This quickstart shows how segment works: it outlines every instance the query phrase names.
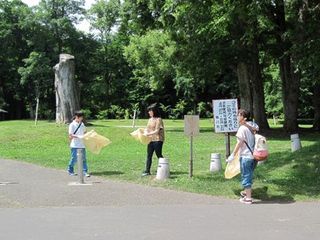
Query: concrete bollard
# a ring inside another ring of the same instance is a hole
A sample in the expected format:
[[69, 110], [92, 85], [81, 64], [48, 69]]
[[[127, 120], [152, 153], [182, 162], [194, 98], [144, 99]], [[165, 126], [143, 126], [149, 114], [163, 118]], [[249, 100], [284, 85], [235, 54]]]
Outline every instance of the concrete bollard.
[[169, 162], [167, 158], [159, 158], [159, 161], [157, 171], [156, 179], [159, 180], [164, 180], [170, 177], [170, 173]]
[[221, 170], [222, 169], [221, 162], [221, 155], [218, 153], [211, 153], [211, 159], [210, 168], [210, 172], [217, 172]]
[[302, 145], [301, 147], [301, 143], [299, 138], [299, 134], [292, 134], [291, 137], [291, 148], [292, 152], [296, 151], [300, 149], [301, 149]]
[[79, 184], [84, 184], [84, 180], [83, 167], [83, 149], [77, 149], [77, 156], [78, 168]]

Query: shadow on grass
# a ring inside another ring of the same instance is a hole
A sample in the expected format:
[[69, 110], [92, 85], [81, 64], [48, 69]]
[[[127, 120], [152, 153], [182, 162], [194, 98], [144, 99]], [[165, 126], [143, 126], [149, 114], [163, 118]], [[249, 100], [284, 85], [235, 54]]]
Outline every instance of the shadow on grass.
[[[290, 204], [295, 202], [294, 198], [290, 195], [286, 194], [282, 195], [272, 195], [268, 194], [268, 187], [266, 186], [258, 188], [253, 188], [253, 194], [252, 196], [255, 200], [254, 204]], [[243, 189], [234, 189], [233, 191], [235, 195], [239, 195], [240, 197], [240, 191]]]
[[125, 172], [117, 171], [104, 171], [100, 172], [92, 172], [91, 174], [94, 176], [106, 176], [119, 175], [123, 175], [124, 173]]
[[301, 196], [315, 198], [319, 198], [320, 194], [320, 188], [318, 187], [320, 184], [320, 142], [316, 142], [316, 143], [307, 147], [303, 147], [301, 150], [294, 152], [279, 152], [270, 154], [270, 159], [264, 164], [256, 169], [255, 176], [265, 180], [276, 187], [282, 194], [280, 195], [271, 196], [261, 190], [257, 192], [257, 198], [261, 198], [262, 202], [292, 202], [295, 196]]
[[[184, 128], [178, 127], [176, 128], [168, 128], [164, 131], [168, 132], [179, 133], [184, 133]], [[214, 133], [214, 129], [209, 127], [204, 127], [200, 128], [200, 133], [203, 133], [210, 132]]]
[[180, 171], [170, 171], [170, 179], [176, 179], [182, 176], [188, 176], [188, 172]]

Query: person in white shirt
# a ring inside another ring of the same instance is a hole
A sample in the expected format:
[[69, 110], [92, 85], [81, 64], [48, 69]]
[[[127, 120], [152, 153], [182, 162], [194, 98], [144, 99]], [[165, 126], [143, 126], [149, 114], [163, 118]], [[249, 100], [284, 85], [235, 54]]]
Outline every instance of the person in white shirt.
[[86, 128], [83, 122], [84, 114], [80, 111], [79, 111], [74, 114], [74, 119], [72, 123], [70, 123], [69, 128], [69, 134], [71, 153], [71, 158], [68, 165], [68, 171], [69, 175], [73, 176], [75, 175], [74, 170], [74, 166], [77, 161], [77, 150], [80, 149], [82, 150], [83, 164], [83, 168], [84, 174], [86, 177], [90, 177], [89, 172], [88, 174], [88, 169], [86, 157], [86, 151], [85, 146], [82, 139], [79, 138], [79, 136], [83, 136], [86, 132]]
[[254, 147], [255, 142], [255, 138], [254, 133], [260, 129], [257, 124], [249, 120], [250, 116], [249, 112], [241, 108], [238, 112], [238, 119], [240, 127], [239, 128], [236, 135], [237, 139], [237, 143], [232, 154], [228, 157], [227, 162], [233, 161], [236, 154], [239, 150], [240, 162], [241, 180], [244, 190], [240, 193], [242, 197], [239, 201], [246, 204], [252, 204], [252, 191], [253, 173], [255, 166], [255, 162], [254, 158], [252, 154]]

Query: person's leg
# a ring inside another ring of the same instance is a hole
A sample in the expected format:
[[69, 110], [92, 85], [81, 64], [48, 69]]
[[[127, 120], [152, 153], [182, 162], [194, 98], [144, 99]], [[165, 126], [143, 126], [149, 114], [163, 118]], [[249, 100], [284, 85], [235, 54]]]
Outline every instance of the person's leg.
[[74, 173], [74, 166], [77, 161], [77, 149], [75, 148], [71, 148], [71, 158], [68, 165], [68, 172], [70, 173]]
[[146, 166], [145, 173], [150, 173], [150, 171], [152, 163], [152, 159], [153, 153], [155, 149], [154, 148], [154, 142], [150, 142], [147, 147], [147, 157]]
[[155, 152], [158, 158], [163, 158], [162, 152], [163, 142], [161, 141], [157, 141], [159, 142], [154, 142], [154, 146]]
[[252, 182], [254, 166], [254, 161], [253, 159], [245, 158], [241, 158], [240, 160], [242, 184], [245, 190], [245, 197], [247, 200], [251, 200], [252, 198]]

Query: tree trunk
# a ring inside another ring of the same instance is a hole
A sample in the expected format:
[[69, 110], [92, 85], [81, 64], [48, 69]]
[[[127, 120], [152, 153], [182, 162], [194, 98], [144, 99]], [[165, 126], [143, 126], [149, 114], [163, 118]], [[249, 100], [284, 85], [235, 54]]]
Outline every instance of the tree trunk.
[[280, 74], [282, 82], [282, 91], [284, 110], [285, 119], [284, 124], [284, 128], [287, 132], [292, 133], [296, 133], [298, 130], [298, 123], [297, 119], [298, 115], [298, 102], [300, 82], [298, 77], [293, 68], [290, 56], [286, 55], [279, 59], [280, 70]]
[[74, 112], [80, 110], [80, 104], [78, 90], [74, 78], [75, 67], [74, 60], [74, 56], [67, 54], [60, 54], [60, 59], [58, 64], [54, 67], [55, 71], [55, 80], [56, 102], [56, 123], [66, 123], [71, 122]]
[[249, 113], [253, 113], [252, 93], [251, 86], [250, 82], [249, 71], [247, 63], [243, 62], [239, 62], [237, 65], [237, 74], [239, 83], [240, 101], [240, 107], [249, 111], [251, 112]]
[[287, 132], [292, 133], [296, 133], [298, 130], [298, 123], [297, 119], [298, 115], [298, 101], [300, 84], [300, 80], [298, 75], [295, 71], [293, 62], [292, 57], [289, 52], [291, 46], [291, 42], [285, 40], [283, 37], [287, 32], [287, 26], [285, 12], [285, 4], [284, 0], [278, 0], [274, 3], [276, 3], [275, 15], [276, 23], [278, 27], [278, 32], [276, 36], [277, 42], [280, 47], [279, 63], [280, 69], [280, 75], [282, 82], [282, 92], [285, 118], [284, 123], [284, 128]]
[[314, 112], [314, 116], [313, 129], [317, 131], [320, 131], [320, 83], [317, 83], [314, 88], [313, 98]]
[[262, 77], [260, 64], [259, 59], [259, 52], [258, 48], [256, 44], [255, 43], [253, 47], [252, 64], [251, 70], [252, 94], [253, 112], [253, 116], [255, 120], [259, 126], [260, 130], [262, 130], [269, 129], [269, 125], [267, 119], [265, 108], [265, 103], [264, 90], [263, 81]]

